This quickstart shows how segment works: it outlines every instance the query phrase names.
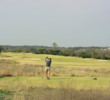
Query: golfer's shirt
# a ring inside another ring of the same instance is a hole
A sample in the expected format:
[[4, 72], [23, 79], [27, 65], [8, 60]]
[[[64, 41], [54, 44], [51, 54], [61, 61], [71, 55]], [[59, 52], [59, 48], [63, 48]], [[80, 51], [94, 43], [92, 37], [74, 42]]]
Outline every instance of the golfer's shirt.
[[46, 64], [46, 67], [50, 67], [51, 61], [47, 60], [45, 60]]

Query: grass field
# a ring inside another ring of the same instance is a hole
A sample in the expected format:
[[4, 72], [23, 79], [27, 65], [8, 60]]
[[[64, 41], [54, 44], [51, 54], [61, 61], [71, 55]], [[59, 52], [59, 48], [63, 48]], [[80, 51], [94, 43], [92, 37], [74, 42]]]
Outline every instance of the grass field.
[[[110, 61], [108, 60], [91, 59], [87, 59], [75, 57], [70, 57], [47, 55], [27, 53], [13, 53], [7, 52], [9, 53], [3, 53], [0, 57], [0, 100], [45, 100], [45, 98], [52, 100], [71, 100], [76, 99], [73, 100], [82, 100], [84, 99], [81, 99], [82, 95], [85, 95], [84, 100], [105, 100], [109, 100], [110, 96], [110, 77]], [[46, 56], [50, 57], [52, 58], [51, 75], [51, 80], [46, 80], [45, 75], [44, 69], [45, 65], [45, 61], [44, 60]], [[55, 97], [58, 93], [63, 97], [58, 96], [58, 98]], [[76, 95], [74, 94], [80, 94], [78, 98], [75, 98]], [[64, 98], [66, 94], [68, 98]], [[50, 97], [48, 93], [52, 94], [51, 95]], [[103, 94], [103, 98], [99, 98], [102, 96]], [[40, 96], [44, 96], [41, 99]], [[44, 92], [46, 90], [47, 94]], [[71, 96], [68, 95], [71, 94]], [[64, 93], [62, 94], [59, 93]], [[51, 98], [54, 97], [53, 99]], [[35, 99], [38, 98], [40, 99]]]

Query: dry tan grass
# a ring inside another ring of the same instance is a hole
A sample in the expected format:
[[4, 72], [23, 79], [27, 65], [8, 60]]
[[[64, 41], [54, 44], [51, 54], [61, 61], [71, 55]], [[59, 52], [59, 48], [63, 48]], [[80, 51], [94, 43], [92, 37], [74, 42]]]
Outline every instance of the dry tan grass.
[[77, 90], [69, 88], [68, 89], [62, 88], [58, 88], [60, 89], [56, 88], [56, 89], [46, 87], [44, 88], [29, 88], [28, 90], [24, 90], [22, 93], [16, 94], [13, 95], [12, 100], [110, 100], [110, 91], [108, 90], [104, 91], [100, 90]]
[[[42, 65], [40, 64], [41, 65], [31, 64], [20, 64], [17, 62], [12, 60], [2, 59], [0, 61], [0, 76], [42, 76], [44, 75], [44, 71], [45, 67], [42, 63]], [[79, 76], [79, 77], [82, 76], [98, 76], [96, 77], [100, 76], [104, 76], [102, 77], [106, 76], [109, 77], [110, 75], [110, 68], [91, 68], [77, 67], [79, 66], [75, 67], [66, 67], [56, 66], [52, 66], [51, 69], [51, 75], [54, 76]]]

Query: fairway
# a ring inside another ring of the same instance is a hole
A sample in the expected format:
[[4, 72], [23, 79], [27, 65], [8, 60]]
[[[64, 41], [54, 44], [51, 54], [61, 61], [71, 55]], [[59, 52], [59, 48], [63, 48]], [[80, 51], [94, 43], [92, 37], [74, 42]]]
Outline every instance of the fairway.
[[110, 64], [110, 60], [105, 60], [95, 59], [89, 58], [91, 59], [86, 58], [70, 57], [66, 56], [68, 57], [62, 56], [52, 55], [40, 54], [24, 53], [14, 53], [8, 52], [10, 53], [3, 53], [1, 54], [5, 56], [4, 57], [0, 57], [0, 59], [4, 59], [8, 60], [15, 61], [21, 64], [36, 64], [45, 65], [45, 61], [44, 61], [46, 56], [50, 57], [51, 59], [52, 57], [52, 66], [56, 66], [69, 67], [76, 67], [91, 68], [109, 68]]

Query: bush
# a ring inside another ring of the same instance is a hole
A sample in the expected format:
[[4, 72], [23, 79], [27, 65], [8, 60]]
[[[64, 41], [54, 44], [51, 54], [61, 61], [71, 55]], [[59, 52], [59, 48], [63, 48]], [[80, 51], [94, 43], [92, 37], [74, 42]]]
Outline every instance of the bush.
[[71, 74], [71, 77], [75, 77], [76, 75], [75, 74]]

